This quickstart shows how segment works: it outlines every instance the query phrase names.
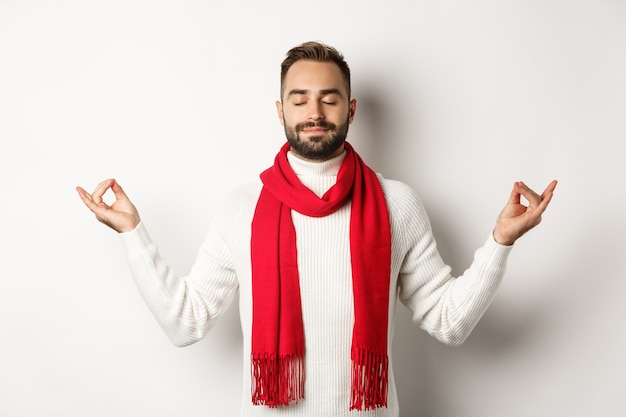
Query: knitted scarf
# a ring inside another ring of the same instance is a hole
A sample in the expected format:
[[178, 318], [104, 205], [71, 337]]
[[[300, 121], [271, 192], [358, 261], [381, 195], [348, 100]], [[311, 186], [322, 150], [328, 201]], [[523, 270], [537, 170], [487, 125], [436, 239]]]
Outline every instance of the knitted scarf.
[[333, 213], [351, 199], [350, 242], [355, 321], [353, 330], [351, 352], [352, 369], [350, 410], [367, 410], [386, 406], [388, 377], [387, 337], [391, 250], [391, 237], [388, 213], [382, 189], [374, 171], [366, 165], [349, 144], [345, 143], [346, 155], [339, 170], [336, 183], [321, 198], [301, 183], [289, 164], [287, 157], [289, 145], [285, 144], [276, 156], [274, 165], [261, 174], [263, 185], [252, 222], [251, 248], [253, 312], [251, 358], [252, 404], [272, 407], [285, 406], [304, 398], [304, 363], [305, 345], [297, 262], [296, 233], [291, 217], [291, 210], [313, 217], [322, 217]]

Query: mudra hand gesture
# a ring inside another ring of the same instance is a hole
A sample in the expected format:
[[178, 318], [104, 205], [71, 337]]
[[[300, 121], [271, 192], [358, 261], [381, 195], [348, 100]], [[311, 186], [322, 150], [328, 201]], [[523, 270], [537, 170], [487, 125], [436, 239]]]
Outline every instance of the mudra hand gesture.
[[[77, 192], [84, 203], [96, 216], [97, 220], [105, 224], [120, 233], [133, 230], [140, 223], [140, 217], [136, 208], [128, 198], [121, 186], [117, 183], [115, 179], [110, 179], [100, 182], [92, 194], [87, 193], [82, 187], [76, 187]], [[102, 200], [102, 196], [110, 189], [114, 193], [115, 200], [110, 206]]]
[[[515, 183], [507, 203], [499, 215], [497, 223], [493, 233], [494, 239], [499, 243], [505, 245], [511, 245], [521, 236], [541, 222], [541, 216], [546, 209], [553, 195], [554, 190], [557, 184], [556, 179], [549, 184], [540, 196], [521, 181]], [[528, 206], [521, 204], [521, 195], [529, 202]]]
[[[541, 222], [541, 218], [551, 199], [557, 184], [556, 179], [549, 184], [540, 196], [521, 181], [515, 183], [507, 203], [500, 213], [493, 234], [495, 240], [499, 243], [505, 245], [512, 245], [516, 240]], [[96, 216], [97, 220], [105, 224], [118, 232], [127, 232], [133, 230], [140, 221], [139, 213], [115, 179], [110, 179], [100, 182], [92, 194], [87, 193], [82, 187], [76, 187], [80, 197], [85, 204]], [[110, 205], [106, 204], [101, 197], [110, 189], [114, 193], [115, 201]], [[528, 206], [521, 204], [521, 195], [529, 202]]]

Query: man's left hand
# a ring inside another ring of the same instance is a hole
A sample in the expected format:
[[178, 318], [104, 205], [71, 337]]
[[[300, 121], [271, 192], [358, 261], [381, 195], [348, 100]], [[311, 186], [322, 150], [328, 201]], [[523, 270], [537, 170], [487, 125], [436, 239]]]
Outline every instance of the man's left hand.
[[[553, 196], [554, 189], [556, 188], [557, 181], [553, 180], [540, 195], [535, 192], [527, 186], [523, 182], [519, 181], [514, 184], [509, 200], [499, 215], [497, 223], [492, 235], [496, 241], [503, 245], [511, 245], [521, 236], [541, 222], [542, 215]], [[521, 204], [521, 195], [528, 201], [528, 206]]]

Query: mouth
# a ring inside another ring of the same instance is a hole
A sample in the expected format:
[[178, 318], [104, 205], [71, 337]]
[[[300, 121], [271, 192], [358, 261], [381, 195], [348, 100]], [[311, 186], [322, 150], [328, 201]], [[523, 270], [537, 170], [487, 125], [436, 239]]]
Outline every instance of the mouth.
[[319, 127], [315, 127], [313, 128], [306, 128], [301, 130], [302, 133], [309, 134], [314, 134], [312, 135], [318, 134], [322, 134], [328, 131], [330, 129], [327, 129]]
[[328, 122], [322, 121], [316, 122], [310, 122], [302, 123], [296, 126], [296, 131], [301, 132], [305, 134], [309, 134], [316, 135], [323, 134], [326, 132], [335, 128], [334, 124]]

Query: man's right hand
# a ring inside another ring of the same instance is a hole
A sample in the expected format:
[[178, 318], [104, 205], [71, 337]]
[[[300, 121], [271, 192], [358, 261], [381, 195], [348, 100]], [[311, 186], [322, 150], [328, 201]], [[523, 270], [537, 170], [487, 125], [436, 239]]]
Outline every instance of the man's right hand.
[[[133, 230], [140, 223], [140, 217], [137, 210], [115, 179], [108, 179], [100, 183], [96, 188], [92, 194], [87, 193], [82, 187], [76, 187], [77, 192], [84, 203], [96, 216], [97, 220], [105, 224], [120, 233]], [[109, 206], [101, 199], [108, 189], [112, 191], [116, 200]]]

